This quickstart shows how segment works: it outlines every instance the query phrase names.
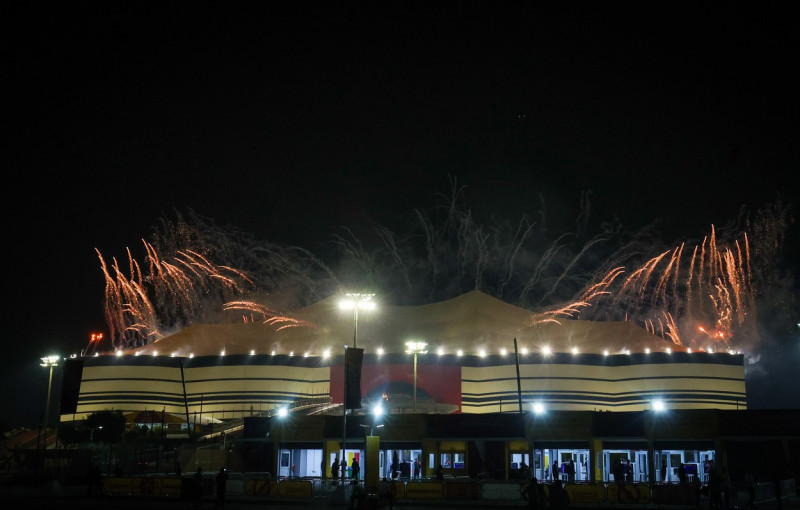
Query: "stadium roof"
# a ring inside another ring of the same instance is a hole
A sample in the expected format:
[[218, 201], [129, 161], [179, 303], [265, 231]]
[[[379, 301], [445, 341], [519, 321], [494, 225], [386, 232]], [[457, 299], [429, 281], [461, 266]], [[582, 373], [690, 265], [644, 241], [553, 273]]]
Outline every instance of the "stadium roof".
[[[483, 349], [488, 354], [498, 353], [502, 349], [513, 352], [515, 339], [520, 350], [536, 351], [547, 347], [554, 352], [570, 352], [575, 349], [582, 353], [607, 353], [658, 351], [686, 351], [685, 347], [652, 334], [631, 322], [600, 322], [559, 319], [555, 322], [535, 323], [534, 312], [504, 302], [479, 291], [473, 291], [445, 301], [419, 306], [397, 306], [378, 303], [374, 310], [359, 312], [357, 323], [357, 346], [373, 353], [380, 349], [387, 353], [405, 351], [405, 341], [412, 340], [428, 342], [428, 351], [450, 353], [462, 350], [464, 354], [476, 354]], [[194, 325], [151, 344], [131, 351], [143, 354], [173, 354], [177, 356], [233, 354], [289, 354], [319, 356], [327, 350], [338, 355], [345, 344], [352, 347], [356, 323], [353, 312], [339, 309], [340, 295], [334, 295], [291, 314], [298, 322], [289, 323], [280, 321], [271, 324], [259, 321], [234, 324], [206, 324]]]

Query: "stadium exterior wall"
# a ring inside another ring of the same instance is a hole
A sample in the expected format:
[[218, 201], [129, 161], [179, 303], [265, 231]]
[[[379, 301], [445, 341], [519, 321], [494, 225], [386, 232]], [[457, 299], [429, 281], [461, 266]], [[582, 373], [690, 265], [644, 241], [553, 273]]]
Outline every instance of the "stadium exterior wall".
[[[416, 380], [419, 412], [427, 414], [479, 414], [517, 411], [521, 401], [526, 411], [536, 401], [550, 410], [579, 411], [640, 411], [650, 409], [655, 398], [662, 401], [668, 409], [701, 409], [742, 410], [747, 409], [743, 355], [722, 353], [659, 352], [609, 355], [556, 353], [552, 354], [465, 356], [427, 354], [419, 356]], [[211, 418], [221, 420], [271, 414], [281, 406], [331, 411], [343, 401], [343, 356], [326, 357], [278, 355], [238, 355], [193, 357], [110, 355], [68, 360], [64, 369], [79, 362], [82, 370], [74, 408], [68, 413], [61, 412], [61, 421], [80, 420], [97, 411], [116, 410], [127, 413], [152, 409], [186, 417], [189, 422]], [[364, 407], [377, 398], [388, 398], [394, 413], [410, 413], [408, 396], [414, 381], [412, 354], [397, 353], [382, 355], [364, 354], [361, 383]]]

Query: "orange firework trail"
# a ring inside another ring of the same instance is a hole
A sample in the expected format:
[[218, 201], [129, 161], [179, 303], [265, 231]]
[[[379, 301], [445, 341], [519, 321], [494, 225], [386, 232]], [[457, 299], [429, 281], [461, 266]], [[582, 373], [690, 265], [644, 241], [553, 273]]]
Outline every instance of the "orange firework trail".
[[696, 331], [705, 332], [707, 336], [701, 342], [728, 345], [736, 330], [755, 318], [754, 303], [750, 272], [749, 242], [747, 236], [743, 236], [744, 250], [738, 240], [732, 242], [730, 247], [719, 244], [713, 226], [711, 235], [703, 240], [700, 246], [694, 247], [687, 267], [682, 271], [682, 254], [686, 248], [685, 242], [646, 261], [622, 280], [618, 288], [614, 289], [613, 282], [624, 273], [624, 268], [616, 267], [607, 273], [599, 284], [592, 285], [582, 297], [590, 297], [538, 316], [571, 316], [577, 318], [589, 308], [589, 301], [594, 300], [597, 307], [608, 295], [612, 306], [602, 307], [611, 317], [638, 322], [651, 333], [666, 338], [679, 345], [690, 346], [701, 341], [694, 338]]
[[272, 326], [279, 326], [275, 329], [278, 331], [289, 328], [298, 327], [315, 327], [313, 323], [293, 318], [289, 316], [281, 314], [264, 305], [250, 301], [237, 301], [233, 302], [225, 303], [224, 310], [244, 310], [260, 314], [262, 317], [262, 323]]
[[196, 251], [179, 251], [171, 261], [163, 260], [153, 245], [143, 241], [146, 257], [147, 274], [143, 273], [139, 264], [128, 249], [128, 272], [123, 271], [115, 258], [110, 267], [96, 249], [100, 262], [106, 284], [104, 312], [114, 346], [128, 348], [147, 344], [163, 337], [166, 325], [173, 327], [184, 322], [190, 322], [203, 314], [211, 305], [209, 298], [215, 298], [219, 302], [218, 310], [222, 308], [222, 304], [234, 298], [243, 296], [253, 284], [246, 274], [229, 266], [218, 266]]

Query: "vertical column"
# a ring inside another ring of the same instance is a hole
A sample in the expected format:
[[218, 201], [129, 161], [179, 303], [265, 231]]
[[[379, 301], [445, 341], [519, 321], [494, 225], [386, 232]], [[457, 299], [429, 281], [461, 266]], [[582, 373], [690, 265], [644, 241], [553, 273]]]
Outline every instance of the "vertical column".
[[592, 438], [589, 443], [590, 445], [590, 459], [591, 469], [589, 469], [587, 474], [590, 476], [590, 482], [595, 482], [602, 481], [603, 477], [603, 468], [602, 464], [603, 460], [603, 440]]

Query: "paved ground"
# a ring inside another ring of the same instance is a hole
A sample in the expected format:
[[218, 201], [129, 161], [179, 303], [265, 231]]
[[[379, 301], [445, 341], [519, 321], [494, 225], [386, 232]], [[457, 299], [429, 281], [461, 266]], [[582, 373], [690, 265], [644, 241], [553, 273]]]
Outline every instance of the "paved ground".
[[[216, 510], [214, 499], [204, 499], [199, 506], [195, 506], [192, 502], [178, 498], [171, 499], [136, 496], [130, 497], [108, 496], [88, 497], [85, 487], [69, 487], [53, 489], [49, 486], [7, 487], [0, 487], [0, 501], [4, 509], [30, 508], [47, 508], [55, 510], [115, 510]], [[312, 500], [293, 501], [285, 500], [231, 500], [226, 502], [224, 510], [256, 510], [260, 508], [283, 510], [315, 509], [326, 510], [346, 510], [348, 505], [326, 498], [316, 498]], [[478, 510], [484, 509], [491, 510], [513, 509], [521, 510], [527, 508], [525, 502], [501, 503], [466, 501], [439, 501], [427, 503], [410, 502], [400, 500], [394, 506], [394, 510], [430, 510], [436, 508], [466, 508]], [[780, 507], [775, 500], [762, 502], [756, 506], [756, 510], [800, 510], [800, 495], [782, 500]], [[642, 507], [652, 510], [694, 510], [689, 507], [670, 507], [651, 505], [641, 507], [634, 505], [618, 505], [621, 510], [637, 510]], [[606, 504], [595, 508], [583, 505], [572, 505], [571, 508], [578, 508], [582, 510], [614, 510], [615, 506]], [[734, 506], [729, 510], [746, 510]], [[388, 510], [387, 506], [382, 506], [377, 510]]]

